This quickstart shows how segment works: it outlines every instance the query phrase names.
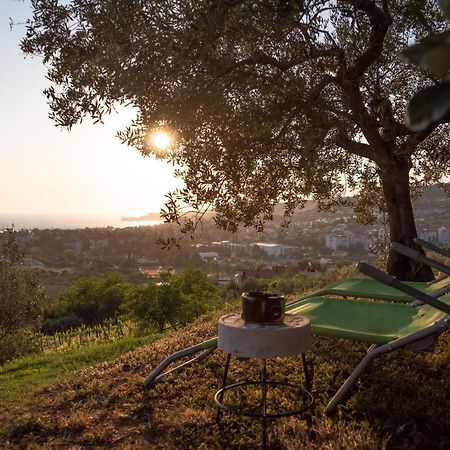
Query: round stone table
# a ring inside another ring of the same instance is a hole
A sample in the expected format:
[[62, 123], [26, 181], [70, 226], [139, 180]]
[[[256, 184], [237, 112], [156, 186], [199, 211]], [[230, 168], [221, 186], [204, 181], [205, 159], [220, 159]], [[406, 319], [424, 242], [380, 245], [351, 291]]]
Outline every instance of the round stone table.
[[229, 354], [240, 357], [247, 358], [270, 359], [277, 357], [284, 357], [302, 354], [311, 346], [311, 329], [309, 319], [303, 316], [290, 314], [285, 315], [283, 323], [274, 325], [270, 325], [253, 323], [246, 323], [239, 314], [229, 314], [219, 318], [218, 331], [218, 348]]
[[[245, 322], [239, 314], [229, 314], [219, 318], [218, 329], [218, 347], [227, 354], [227, 358], [221, 388], [215, 395], [215, 401], [217, 408], [216, 421], [220, 420], [222, 411], [238, 415], [261, 418], [262, 422], [262, 433], [263, 449], [267, 448], [267, 420], [301, 413], [312, 406], [313, 398], [310, 392], [311, 384], [305, 356], [305, 351], [311, 346], [311, 328], [309, 319], [299, 315], [286, 314], [282, 323], [278, 324], [262, 324]], [[291, 357], [301, 354], [305, 379], [305, 388], [280, 381], [267, 380], [266, 360], [281, 357]], [[255, 358], [260, 360], [260, 381], [245, 381], [226, 386], [231, 355], [241, 358]], [[295, 390], [303, 401], [302, 405], [292, 410], [275, 413], [267, 413], [267, 388], [272, 386]], [[258, 407], [247, 410], [234, 406], [225, 405], [224, 394], [228, 391], [250, 385], [259, 386], [261, 390], [261, 400]]]

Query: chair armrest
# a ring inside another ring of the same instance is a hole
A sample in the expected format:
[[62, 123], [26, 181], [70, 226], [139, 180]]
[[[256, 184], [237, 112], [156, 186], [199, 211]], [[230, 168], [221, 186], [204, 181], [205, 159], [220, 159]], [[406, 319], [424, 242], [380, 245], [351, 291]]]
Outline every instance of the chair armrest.
[[450, 268], [444, 264], [443, 264], [424, 255], [420, 252], [404, 245], [395, 242], [391, 244], [391, 248], [395, 251], [399, 253], [408, 257], [413, 260], [424, 264], [434, 268], [450, 276]]
[[450, 315], [450, 306], [443, 302], [433, 297], [398, 280], [394, 277], [364, 262], [359, 262], [357, 267], [360, 272], [386, 285], [391, 286], [400, 291], [403, 292], [409, 296], [429, 305], [449, 315]]
[[422, 247], [439, 254], [443, 256], [448, 257], [450, 258], [450, 251], [447, 250], [443, 248], [437, 246], [427, 241], [418, 238], [414, 238], [414, 242]]

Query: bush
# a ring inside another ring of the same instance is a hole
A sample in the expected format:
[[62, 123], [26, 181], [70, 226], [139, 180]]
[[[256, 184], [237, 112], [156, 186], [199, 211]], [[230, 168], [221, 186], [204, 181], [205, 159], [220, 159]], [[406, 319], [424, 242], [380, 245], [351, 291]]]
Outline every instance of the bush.
[[45, 296], [34, 273], [20, 267], [20, 263], [24, 256], [24, 252], [16, 241], [16, 236], [13, 228], [6, 230], [1, 250], [0, 274], [0, 365], [16, 357], [32, 351], [32, 336], [41, 324]]
[[252, 292], [263, 291], [267, 289], [269, 285], [269, 281], [262, 279], [250, 278], [246, 280], [241, 284], [242, 293], [243, 292]]
[[124, 309], [129, 318], [137, 322], [144, 328], [156, 327], [160, 333], [169, 325], [176, 329], [179, 325], [184, 325], [192, 321], [199, 316], [221, 305], [220, 289], [208, 279], [207, 274], [197, 269], [187, 269], [177, 276], [173, 276], [168, 273], [163, 274], [161, 283], [138, 286], [129, 289]]
[[149, 284], [135, 287], [128, 292], [126, 303], [126, 310], [130, 318], [136, 321], [143, 328], [148, 328], [152, 326], [156, 326], [159, 332], [162, 332], [167, 324], [175, 326], [179, 320], [181, 305], [182, 307], [182, 295], [178, 287], [168, 282], [157, 284]]
[[125, 298], [129, 285], [125, 283], [125, 277], [118, 273], [113, 273], [104, 278], [96, 277], [86, 277], [79, 280], [68, 290], [58, 298], [50, 310], [46, 312], [46, 315], [42, 331], [46, 333], [53, 333], [57, 331], [62, 331], [82, 325], [95, 325], [103, 323], [107, 320], [117, 318], [119, 310]]

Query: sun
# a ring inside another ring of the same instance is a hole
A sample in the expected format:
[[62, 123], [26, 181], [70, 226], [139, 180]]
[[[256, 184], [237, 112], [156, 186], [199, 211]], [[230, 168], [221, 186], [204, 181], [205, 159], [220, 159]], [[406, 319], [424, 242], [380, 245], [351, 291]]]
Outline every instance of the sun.
[[166, 150], [172, 145], [173, 141], [173, 139], [170, 133], [166, 131], [162, 130], [158, 130], [151, 133], [150, 138], [150, 142], [152, 146], [159, 150]]

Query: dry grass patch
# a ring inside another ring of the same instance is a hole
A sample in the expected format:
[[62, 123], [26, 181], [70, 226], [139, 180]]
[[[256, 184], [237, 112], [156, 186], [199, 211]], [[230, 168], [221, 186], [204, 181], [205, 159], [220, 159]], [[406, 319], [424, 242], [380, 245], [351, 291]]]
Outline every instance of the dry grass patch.
[[[260, 425], [255, 421], [224, 415], [220, 425], [216, 425], [213, 398], [220, 383], [225, 356], [218, 350], [203, 362], [189, 367], [180, 374], [172, 376], [146, 392], [142, 391], [142, 380], [164, 357], [177, 350], [214, 336], [219, 313], [202, 319], [181, 331], [116, 359], [73, 374], [71, 378], [40, 391], [29, 403], [0, 413], [0, 419], [8, 424], [2, 435], [6, 448], [70, 447], [147, 448], [177, 449], [182, 448], [257, 448], [260, 442]], [[314, 390], [316, 405], [314, 412], [306, 415], [304, 420], [296, 417], [278, 420], [269, 426], [269, 438], [273, 448], [335, 449], [416, 448], [447, 448], [450, 441], [450, 417], [448, 403], [450, 388], [450, 340], [447, 334], [442, 336], [434, 353], [420, 355], [405, 351], [392, 354], [375, 363], [358, 385], [349, 400], [334, 418], [326, 418], [321, 414], [327, 401], [352, 370], [366, 350], [365, 346], [341, 340], [316, 338], [309, 358], [314, 365]], [[303, 376], [299, 357], [268, 362], [268, 375], [295, 383], [303, 383]], [[258, 367], [250, 362], [232, 359], [229, 382], [256, 377]]]

